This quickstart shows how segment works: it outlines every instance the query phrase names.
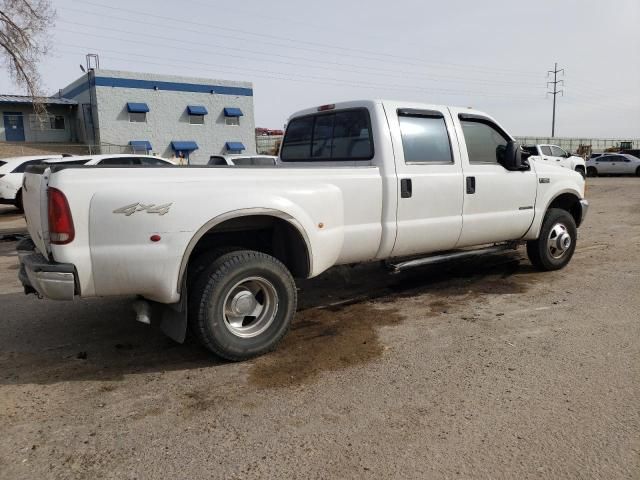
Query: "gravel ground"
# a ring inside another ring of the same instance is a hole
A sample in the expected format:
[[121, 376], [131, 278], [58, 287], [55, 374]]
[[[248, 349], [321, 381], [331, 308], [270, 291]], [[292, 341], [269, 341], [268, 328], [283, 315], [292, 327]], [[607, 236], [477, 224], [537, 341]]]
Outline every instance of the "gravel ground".
[[129, 299], [93, 299], [69, 303], [38, 300], [19, 293], [13, 242], [0, 242], [0, 479], [69, 478], [113, 479], [188, 478], [509, 478], [640, 478], [640, 178], [598, 178], [589, 180], [588, 195], [592, 205], [572, 263], [561, 272], [537, 273], [520, 252], [389, 275], [376, 265], [339, 269], [301, 285], [301, 307], [291, 333], [276, 353], [238, 365], [219, 361], [193, 345], [175, 345], [155, 329], [134, 322]]

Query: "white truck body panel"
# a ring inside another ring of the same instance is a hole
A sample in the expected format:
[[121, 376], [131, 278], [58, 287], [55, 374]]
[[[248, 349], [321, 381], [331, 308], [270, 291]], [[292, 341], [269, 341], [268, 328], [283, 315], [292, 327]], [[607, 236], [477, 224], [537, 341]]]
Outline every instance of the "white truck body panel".
[[[366, 108], [370, 116], [374, 155], [369, 162], [315, 162], [311, 164], [288, 164], [280, 159], [275, 167], [199, 167], [123, 168], [81, 167], [27, 174], [26, 214], [29, 230], [38, 250], [53, 261], [75, 266], [76, 283], [81, 296], [139, 295], [165, 304], [180, 301], [182, 277], [193, 248], [203, 235], [224, 221], [248, 215], [267, 215], [285, 220], [300, 233], [309, 252], [309, 276], [315, 276], [333, 266], [419, 254], [427, 254], [461, 247], [536, 238], [549, 203], [562, 192], [584, 198], [584, 181], [578, 173], [536, 163], [527, 171], [509, 171], [500, 165], [472, 163], [459, 114], [476, 114], [500, 126], [487, 115], [472, 110], [411, 103], [368, 100], [336, 104], [334, 110]], [[406, 163], [398, 110], [405, 108], [437, 112], [444, 120], [449, 138], [452, 162], [440, 164]], [[75, 239], [67, 245], [50, 245], [47, 237], [46, 186], [61, 190], [69, 202], [75, 229]], [[403, 199], [401, 181], [412, 181], [412, 196]], [[475, 178], [475, 192], [470, 194], [464, 187], [469, 176]], [[317, 107], [294, 114], [292, 118], [318, 113]], [[158, 242], [150, 239], [155, 235], [162, 237]]]

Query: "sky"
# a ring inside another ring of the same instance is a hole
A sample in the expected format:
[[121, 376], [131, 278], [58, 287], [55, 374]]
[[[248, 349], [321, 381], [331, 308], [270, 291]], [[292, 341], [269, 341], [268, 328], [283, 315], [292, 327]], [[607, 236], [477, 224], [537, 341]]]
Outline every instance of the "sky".
[[[303, 108], [345, 100], [382, 98], [477, 108], [492, 115], [514, 136], [550, 136], [553, 98], [547, 94], [548, 69], [563, 68], [557, 101], [556, 136], [628, 138], [640, 138], [640, 0], [418, 0], [372, 1], [324, 0], [315, 3], [296, 0], [261, 1], [247, 0], [222, 1], [216, 0], [52, 0], [58, 15], [51, 34], [51, 51], [40, 67], [46, 92], [54, 93], [80, 76], [86, 53], [98, 53], [102, 69], [136, 71], [253, 82], [256, 127], [281, 128], [292, 113]], [[4, 70], [0, 75], [0, 93], [21, 93]]]

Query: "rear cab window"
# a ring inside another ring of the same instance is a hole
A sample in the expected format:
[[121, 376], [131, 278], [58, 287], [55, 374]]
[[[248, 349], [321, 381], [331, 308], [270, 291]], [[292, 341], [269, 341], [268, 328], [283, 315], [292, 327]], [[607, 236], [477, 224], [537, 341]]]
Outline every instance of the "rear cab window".
[[367, 108], [356, 108], [343, 110], [329, 111], [295, 118], [290, 121], [286, 131], [280, 155], [282, 162], [363, 162], [370, 161], [374, 155], [374, 150], [370, 116]]

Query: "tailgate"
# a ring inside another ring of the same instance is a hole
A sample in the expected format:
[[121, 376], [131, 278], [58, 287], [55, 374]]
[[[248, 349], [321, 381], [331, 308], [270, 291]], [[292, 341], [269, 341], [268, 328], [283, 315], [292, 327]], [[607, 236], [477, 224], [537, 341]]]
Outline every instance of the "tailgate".
[[47, 247], [48, 243], [47, 194], [48, 176], [49, 172], [48, 168], [40, 166], [28, 167], [24, 177], [23, 196], [23, 205], [29, 234], [40, 253], [48, 259], [49, 255]]

